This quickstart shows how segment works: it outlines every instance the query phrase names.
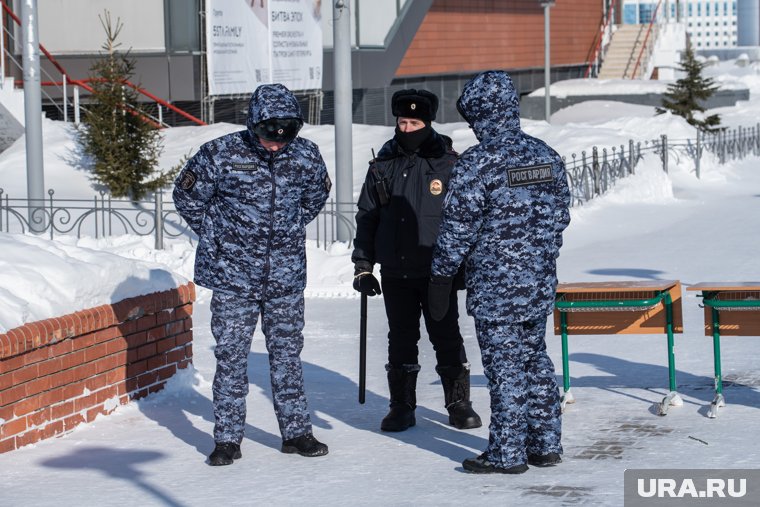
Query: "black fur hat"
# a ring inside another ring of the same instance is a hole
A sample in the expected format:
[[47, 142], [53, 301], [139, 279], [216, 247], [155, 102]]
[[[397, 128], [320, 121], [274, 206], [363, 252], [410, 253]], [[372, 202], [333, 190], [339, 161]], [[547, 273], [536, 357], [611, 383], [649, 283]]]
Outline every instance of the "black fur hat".
[[419, 119], [426, 122], [432, 122], [436, 116], [439, 101], [436, 95], [426, 90], [406, 89], [397, 91], [393, 94], [391, 103], [392, 113], [395, 117], [403, 117]]

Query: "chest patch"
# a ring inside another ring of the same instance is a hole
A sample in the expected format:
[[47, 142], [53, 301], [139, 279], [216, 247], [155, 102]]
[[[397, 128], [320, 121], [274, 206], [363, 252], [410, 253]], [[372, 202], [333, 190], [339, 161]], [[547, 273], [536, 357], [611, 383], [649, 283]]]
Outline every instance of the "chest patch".
[[435, 179], [430, 182], [429, 186], [429, 190], [431, 194], [436, 196], [441, 194], [443, 191], [443, 185], [442, 181], [438, 179]]
[[550, 164], [539, 165], [509, 169], [507, 170], [509, 187], [518, 187], [550, 182], [553, 182], [552, 169]]
[[254, 171], [258, 168], [256, 163], [232, 163], [232, 169], [234, 170], [247, 171]]

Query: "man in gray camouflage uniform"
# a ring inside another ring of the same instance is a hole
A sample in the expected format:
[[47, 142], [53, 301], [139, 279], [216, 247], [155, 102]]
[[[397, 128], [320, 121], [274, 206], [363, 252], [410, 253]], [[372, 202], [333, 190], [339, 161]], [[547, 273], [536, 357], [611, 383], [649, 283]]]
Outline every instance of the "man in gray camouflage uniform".
[[457, 104], [460, 113], [474, 131], [479, 143], [464, 152], [454, 168], [443, 212], [443, 220], [434, 253], [429, 291], [430, 313], [435, 318], [441, 318], [447, 310], [453, 277], [461, 263], [465, 263], [468, 313], [474, 317], [484, 370], [491, 398], [491, 416], [488, 448], [479, 457], [465, 459], [464, 470], [476, 473], [524, 473], [531, 466], [550, 466], [561, 462], [561, 415], [559, 393], [552, 362], [546, 352], [545, 335], [547, 318], [553, 307], [557, 282], [556, 262], [562, 242], [562, 231], [568, 226], [570, 197], [564, 165], [558, 154], [542, 141], [526, 134], [520, 128], [519, 99], [509, 75], [499, 71], [489, 71], [478, 75], [467, 83]]
[[244, 433], [249, 385], [247, 375], [248, 355], [259, 314], [268, 352], [274, 407], [283, 440], [282, 452], [311, 456], [326, 455], [329, 448], [314, 438], [304, 390], [300, 353], [303, 347], [304, 305], [303, 291], [306, 281], [305, 226], [318, 215], [328, 196], [331, 184], [322, 156], [314, 143], [296, 135], [304, 122], [296, 97], [281, 84], [258, 86], [250, 101], [246, 129], [217, 138], [203, 145], [178, 176], [173, 195], [177, 210], [199, 237], [196, 255], [195, 280], [199, 285], [213, 289], [211, 329], [216, 341], [215, 354], [217, 366], [213, 384], [213, 401], [216, 423], [214, 429], [215, 448], [209, 457], [210, 465], [227, 465], [241, 457], [240, 446]]

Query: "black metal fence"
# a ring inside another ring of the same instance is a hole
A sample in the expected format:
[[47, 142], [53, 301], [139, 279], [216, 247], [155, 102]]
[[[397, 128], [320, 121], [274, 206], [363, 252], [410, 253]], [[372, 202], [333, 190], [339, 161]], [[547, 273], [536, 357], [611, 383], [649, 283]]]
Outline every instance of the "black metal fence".
[[[186, 237], [192, 243], [198, 238], [178, 213], [172, 201], [164, 201], [162, 192], [155, 193], [153, 200], [135, 201], [113, 198], [103, 191], [91, 199], [77, 199], [57, 198], [53, 189], [48, 190], [48, 198], [43, 202], [37, 202], [24, 198], [13, 198], [0, 189], [0, 232], [23, 233], [29, 231], [46, 235], [52, 240], [57, 235], [87, 236], [96, 238], [123, 235], [154, 236], [155, 249], [162, 249], [166, 238]], [[354, 209], [354, 203], [339, 203], [331, 199], [320, 212], [317, 218], [307, 226], [307, 238], [316, 240], [317, 247], [324, 248], [337, 241], [339, 227], [344, 227], [353, 239], [355, 229], [352, 215], [346, 216], [346, 211], [339, 214], [339, 210]]]
[[697, 177], [701, 178], [701, 166], [705, 153], [709, 153], [716, 157], [718, 163], [722, 164], [750, 156], [760, 156], [760, 123], [753, 127], [739, 127], [735, 129], [725, 129], [712, 133], [703, 133], [698, 131], [695, 139], [669, 139], [666, 134], [657, 139], [636, 142], [629, 140], [627, 146], [623, 144], [616, 147], [598, 149], [595, 145], [590, 152], [583, 151], [578, 155], [574, 153], [569, 157], [562, 157], [565, 162], [572, 195], [572, 206], [580, 205], [606, 192], [615, 185], [617, 180], [635, 173], [635, 169], [641, 160], [648, 154], [656, 154], [659, 158], [664, 172], [668, 172], [672, 160], [679, 164], [684, 160], [689, 160]]

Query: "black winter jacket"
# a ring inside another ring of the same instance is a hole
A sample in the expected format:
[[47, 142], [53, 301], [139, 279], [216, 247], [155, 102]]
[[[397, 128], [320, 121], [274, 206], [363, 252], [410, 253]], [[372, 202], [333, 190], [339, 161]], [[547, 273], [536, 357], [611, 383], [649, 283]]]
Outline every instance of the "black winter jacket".
[[[422, 278], [430, 275], [432, 253], [439, 231], [442, 207], [451, 171], [457, 159], [449, 138], [432, 131], [432, 135], [412, 154], [405, 153], [394, 138], [386, 142], [374, 160], [370, 161], [369, 168], [359, 199], [356, 220], [357, 228], [352, 261], [365, 261], [371, 264], [380, 263], [382, 276], [401, 278]], [[388, 197], [387, 202], [382, 202], [383, 187]]]

